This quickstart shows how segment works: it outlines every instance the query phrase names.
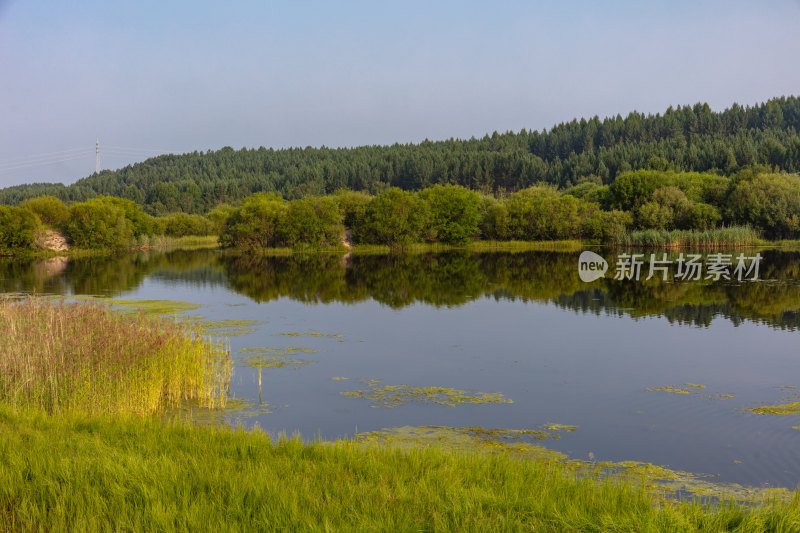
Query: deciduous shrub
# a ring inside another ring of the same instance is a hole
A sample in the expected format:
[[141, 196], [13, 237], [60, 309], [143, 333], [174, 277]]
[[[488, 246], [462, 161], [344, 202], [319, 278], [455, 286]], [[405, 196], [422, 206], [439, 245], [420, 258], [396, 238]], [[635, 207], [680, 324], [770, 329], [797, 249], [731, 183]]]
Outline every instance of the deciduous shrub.
[[40, 227], [41, 223], [38, 216], [33, 212], [25, 208], [4, 206], [0, 205], [0, 253], [6, 254], [11, 253], [17, 253], [25, 251], [33, 251], [35, 247], [36, 234]]
[[597, 209], [596, 205], [578, 199], [571, 196], [562, 196], [554, 188], [547, 186], [535, 186], [516, 193], [504, 203], [508, 213], [508, 225], [510, 238], [520, 240], [554, 240], [580, 238], [583, 228], [583, 222]]
[[244, 250], [262, 250], [266, 248], [287, 245], [287, 239], [283, 232], [284, 222], [288, 209], [286, 203], [280, 198], [273, 194], [258, 193], [245, 199], [241, 206], [233, 210], [224, 223], [220, 236], [220, 244], [225, 247], [234, 247]]
[[427, 204], [419, 199], [412, 193], [396, 188], [392, 188], [371, 199], [365, 210], [364, 223], [359, 227], [354, 229], [354, 237], [358, 242], [399, 246], [421, 241], [423, 231], [430, 218]]
[[124, 210], [105, 198], [95, 198], [82, 203], [72, 205], [69, 210], [69, 217], [66, 223], [66, 233], [73, 245], [82, 248], [95, 248], [120, 249], [130, 246], [134, 232], [132, 223], [125, 215]]
[[44, 225], [59, 227], [65, 222], [69, 214], [67, 206], [58, 198], [51, 196], [42, 196], [30, 199], [21, 203], [20, 206], [29, 210], [36, 214]]
[[159, 219], [159, 223], [163, 225], [163, 234], [174, 237], [195, 236], [202, 236], [214, 234], [214, 226], [211, 220], [205, 217], [198, 215], [192, 215], [184, 213], [173, 213]]
[[284, 218], [282, 232], [290, 244], [294, 245], [303, 244], [315, 246], [329, 246], [338, 244], [344, 229], [342, 222], [342, 217], [337, 204], [332, 198], [324, 197], [309, 197], [291, 201]]
[[755, 170], [743, 172], [734, 178], [727, 199], [727, 216], [733, 223], [746, 224], [765, 230], [767, 237], [791, 237], [800, 233], [800, 177], [794, 175], [762, 172]]
[[430, 227], [435, 240], [449, 244], [463, 244], [469, 241], [474, 235], [478, 234], [480, 218], [480, 196], [474, 192], [459, 186], [449, 185], [443, 186], [437, 185], [419, 192], [419, 198], [428, 204], [430, 212]]

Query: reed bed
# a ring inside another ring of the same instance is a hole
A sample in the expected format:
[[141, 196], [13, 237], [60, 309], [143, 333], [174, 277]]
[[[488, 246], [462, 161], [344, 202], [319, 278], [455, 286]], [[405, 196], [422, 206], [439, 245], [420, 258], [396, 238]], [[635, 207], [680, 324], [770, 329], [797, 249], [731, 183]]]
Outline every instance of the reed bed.
[[407, 253], [432, 253], [452, 251], [484, 252], [497, 251], [517, 252], [522, 251], [571, 251], [580, 250], [585, 243], [579, 240], [518, 241], [474, 240], [463, 244], [453, 245], [442, 243], [414, 243], [401, 246], [392, 247], [385, 245], [358, 244], [353, 247], [352, 251], [359, 254], [400, 252]]
[[230, 358], [227, 346], [202, 337], [185, 324], [179, 324], [169, 319], [137, 314], [122, 314], [100, 304], [51, 302], [29, 297], [22, 300], [0, 299], [0, 402], [16, 407], [40, 409], [48, 413], [121, 414], [149, 415], [159, 413], [186, 400], [194, 400], [209, 408], [224, 408], [230, 375]]
[[617, 244], [624, 246], [633, 246], [671, 248], [686, 248], [713, 249], [731, 247], [751, 246], [762, 243], [757, 231], [747, 226], [736, 226], [731, 227], [699, 231], [701, 230], [648, 230], [634, 231], [623, 234]]

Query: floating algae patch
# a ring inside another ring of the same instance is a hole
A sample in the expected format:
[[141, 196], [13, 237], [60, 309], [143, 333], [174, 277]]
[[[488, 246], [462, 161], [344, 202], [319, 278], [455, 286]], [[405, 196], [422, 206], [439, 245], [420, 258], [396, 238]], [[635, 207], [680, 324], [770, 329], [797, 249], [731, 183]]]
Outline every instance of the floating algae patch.
[[675, 394], [682, 394], [687, 395], [696, 393], [700, 390], [705, 388], [705, 386], [691, 383], [685, 383], [680, 387], [673, 386], [653, 387], [649, 387], [644, 390], [651, 391], [667, 392]]
[[166, 415], [165, 419], [176, 418], [203, 425], [229, 425], [230, 420], [240, 420], [255, 417], [264, 414], [272, 414], [273, 410], [268, 403], [258, 403], [254, 400], [238, 398], [228, 398], [224, 410], [212, 410], [203, 408], [196, 403], [187, 401], [178, 409], [174, 410]]
[[383, 382], [381, 380], [371, 379], [365, 379], [363, 378], [358, 380], [360, 382], [370, 387], [373, 387], [378, 385]]
[[[645, 389], [646, 391], [669, 392], [667, 393], [686, 395], [694, 395], [699, 394], [701, 390], [707, 388], [703, 385], [691, 383], [685, 383], [681, 386], [650, 387]], [[730, 394], [714, 393], [710, 393], [708, 394], [702, 394], [703, 397], [710, 400], [721, 400], [734, 398], [734, 395]]]
[[704, 389], [705, 387], [704, 385], [689, 383], [686, 383], [682, 384], [686, 387], [688, 387], [694, 389]]
[[251, 367], [258, 368], [281, 368], [287, 366], [291, 366], [296, 369], [304, 365], [315, 363], [315, 361], [311, 361], [300, 359], [292, 359], [285, 356], [297, 353], [303, 353], [310, 354], [319, 352], [318, 350], [302, 347], [290, 347], [278, 348], [257, 347], [243, 349], [239, 351], [248, 355], [237, 358], [239, 361]]
[[[124, 311], [142, 312], [155, 315], [174, 315], [191, 311], [204, 307], [204, 305], [188, 302], [168, 300], [124, 300], [108, 298], [82, 297], [71, 297], [70, 300], [90, 301], [100, 303], [110, 304]], [[231, 336], [236, 336], [254, 332], [253, 326], [264, 324], [267, 322], [251, 320], [208, 320], [199, 315], [187, 315], [180, 317], [182, 322], [191, 324], [196, 330], [210, 335]]]
[[302, 332], [287, 332], [274, 334], [277, 336], [289, 336], [296, 337], [303, 336], [322, 337], [335, 338], [340, 339], [344, 337], [339, 334], [330, 334], [320, 333], [313, 330]]
[[672, 386], [666, 386], [662, 387], [649, 387], [644, 390], [650, 391], [667, 392], [675, 394], [683, 394], [688, 395], [693, 393], [693, 391], [686, 389], [681, 388]]
[[[559, 452], [538, 445], [534, 445], [524, 442], [507, 442], [500, 439], [483, 438], [470, 433], [480, 428], [455, 428], [439, 426], [423, 426], [419, 427], [406, 426], [365, 433], [358, 433], [355, 437], [356, 441], [367, 446], [376, 446], [389, 445], [407, 449], [429, 446], [435, 446], [449, 451], [466, 453], [503, 451], [528, 458], [544, 460], [565, 460], [567, 456]], [[486, 433], [509, 431], [514, 430], [498, 430], [484, 429]]]
[[104, 304], [109, 304], [118, 308], [123, 311], [143, 312], [147, 314], [160, 315], [169, 315], [182, 313], [195, 310], [204, 307], [204, 305], [190, 302], [170, 300], [149, 300], [127, 299], [118, 299], [102, 297], [80, 296], [73, 296], [69, 297], [59, 296], [48, 297], [48, 299], [99, 303]]
[[283, 356], [298, 353], [310, 354], [319, 353], [322, 351], [304, 347], [283, 347], [279, 348], [261, 347], [255, 347], [253, 348], [245, 348], [240, 350], [241, 353], [254, 354], [266, 356]]
[[[700, 499], [708, 502], [733, 500], [745, 504], [755, 504], [779, 500], [790, 501], [795, 493], [786, 489], [750, 487], [729, 483], [719, 483], [707, 480], [710, 476], [672, 470], [648, 463], [630, 461], [618, 462], [599, 462], [570, 459], [563, 453], [523, 441], [533, 430], [470, 428], [458, 428], [435, 426], [411, 427], [407, 426], [357, 434], [355, 440], [366, 446], [388, 446], [410, 449], [433, 446], [455, 453], [479, 453], [504, 454], [522, 461], [537, 461], [579, 478], [593, 479], [597, 482], [640, 486], [651, 496], [678, 499]], [[541, 428], [558, 425], [544, 424]]]
[[232, 409], [226, 409], [226, 414], [234, 418], [241, 419], [253, 417], [265, 414], [272, 414], [273, 412], [270, 404], [261, 402], [257, 403], [255, 400], [245, 399], [232, 399], [236, 402]]
[[166, 300], [128, 300], [102, 299], [112, 305], [156, 315], [175, 314], [191, 311], [201, 308], [203, 305], [189, 302]]
[[570, 467], [578, 476], [591, 478], [602, 482], [617, 483], [641, 486], [648, 494], [677, 499], [698, 499], [709, 502], [735, 501], [741, 503], [763, 503], [778, 500], [790, 500], [794, 494], [787, 489], [773, 488], [749, 487], [733, 483], [723, 483], [711, 481], [712, 476], [673, 470], [649, 463], [632, 461], [612, 462], [602, 462], [589, 466], [585, 462], [569, 460]]
[[226, 336], [239, 336], [254, 332], [253, 326], [265, 324], [267, 322], [252, 320], [193, 320], [194, 324], [203, 332], [210, 334]]
[[561, 432], [572, 432], [577, 431], [577, 426], [550, 423], [541, 425], [536, 429], [503, 429], [476, 427], [459, 427], [454, 429], [476, 438], [491, 442], [495, 446], [499, 443], [506, 443], [509, 441], [532, 440], [561, 439]]
[[704, 394], [703, 397], [712, 400], [718, 400], [731, 399], [735, 397], [734, 395], [730, 394]]
[[790, 402], [772, 405], [767, 405], [748, 408], [749, 411], [757, 414], [768, 415], [768, 414], [775, 415], [796, 415], [800, 414], [800, 401]]
[[287, 366], [291, 366], [295, 369], [302, 367], [300, 366], [316, 363], [312, 361], [297, 359], [290, 359], [283, 356], [268, 356], [256, 355], [241, 357], [239, 360], [248, 366], [255, 368], [281, 368]]
[[350, 379], [347, 377], [331, 377], [331, 380], [337, 381], [341, 381], [348, 380]]
[[376, 385], [368, 389], [343, 392], [339, 393], [348, 397], [368, 399], [373, 402], [372, 407], [386, 407], [391, 408], [414, 402], [444, 405], [453, 407], [460, 404], [514, 403], [511, 400], [503, 397], [502, 393], [471, 393], [457, 389], [431, 386], [427, 387], [415, 387], [408, 385], [388, 385], [380, 387]]
[[[800, 393], [796, 393], [784, 398], [782, 402], [774, 405], [765, 405], [748, 408], [747, 410], [756, 414], [767, 415], [800, 415]], [[775, 387], [777, 388], [791, 390], [796, 387], [786, 386], [784, 387]]]

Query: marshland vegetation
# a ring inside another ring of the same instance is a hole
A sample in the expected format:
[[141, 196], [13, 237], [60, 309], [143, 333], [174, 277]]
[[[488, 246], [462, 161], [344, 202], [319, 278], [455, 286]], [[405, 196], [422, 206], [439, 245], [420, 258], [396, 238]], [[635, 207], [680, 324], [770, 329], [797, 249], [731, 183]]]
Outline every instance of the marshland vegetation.
[[75, 413], [87, 414], [148, 415], [160, 413], [188, 399], [210, 408], [224, 408], [230, 372], [228, 348], [199, 335], [187, 326], [168, 319], [141, 314], [124, 315], [102, 305], [87, 303], [56, 303], [28, 297], [22, 300], [0, 299], [0, 381], [0, 402], [19, 409], [37, 409], [50, 414]]
[[44, 416], [40, 413], [0, 406], [0, 530], [14, 531], [36, 529], [45, 523], [54, 530], [216, 531], [238, 529], [270, 531], [366, 530], [551, 531], [735, 531], [739, 532], [796, 531], [800, 525], [797, 501], [764, 503], [755, 507], [730, 502], [713, 505], [672, 501], [649, 495], [636, 483], [604, 483], [568, 474], [557, 460], [521, 461], [505, 454], [455, 453], [434, 446], [409, 449], [364, 445], [354, 442], [303, 442], [299, 438], [271, 437], [261, 431], [191, 426], [148, 419], [115, 420], [109, 417]]

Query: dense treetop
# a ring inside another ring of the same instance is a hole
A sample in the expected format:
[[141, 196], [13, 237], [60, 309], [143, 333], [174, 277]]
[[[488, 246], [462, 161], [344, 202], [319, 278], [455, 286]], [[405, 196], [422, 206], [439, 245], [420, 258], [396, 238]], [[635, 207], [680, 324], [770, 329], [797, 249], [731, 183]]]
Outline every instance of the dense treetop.
[[496, 133], [475, 139], [346, 148], [235, 149], [228, 147], [215, 151], [160, 156], [114, 171], [100, 171], [71, 185], [53, 184], [21, 185], [0, 190], [0, 203], [14, 205], [33, 197], [50, 194], [68, 203], [85, 200], [101, 194], [122, 197], [142, 204], [149, 213], [159, 215], [173, 212], [204, 213], [221, 203], [235, 203], [256, 192], [276, 193], [288, 199], [327, 194], [343, 188], [377, 194], [391, 187], [415, 191], [438, 184], [454, 184], [485, 192], [517, 191], [542, 182], [565, 188], [589, 179], [599, 184], [611, 184], [620, 173], [640, 169], [687, 171], [730, 175], [757, 163], [790, 172], [800, 172], [800, 97], [779, 97], [751, 107], [736, 105], [715, 114], [706, 103], [667, 109], [663, 114], [645, 115], [634, 111], [626, 117], [580, 119], [554, 126], [551, 130]]

